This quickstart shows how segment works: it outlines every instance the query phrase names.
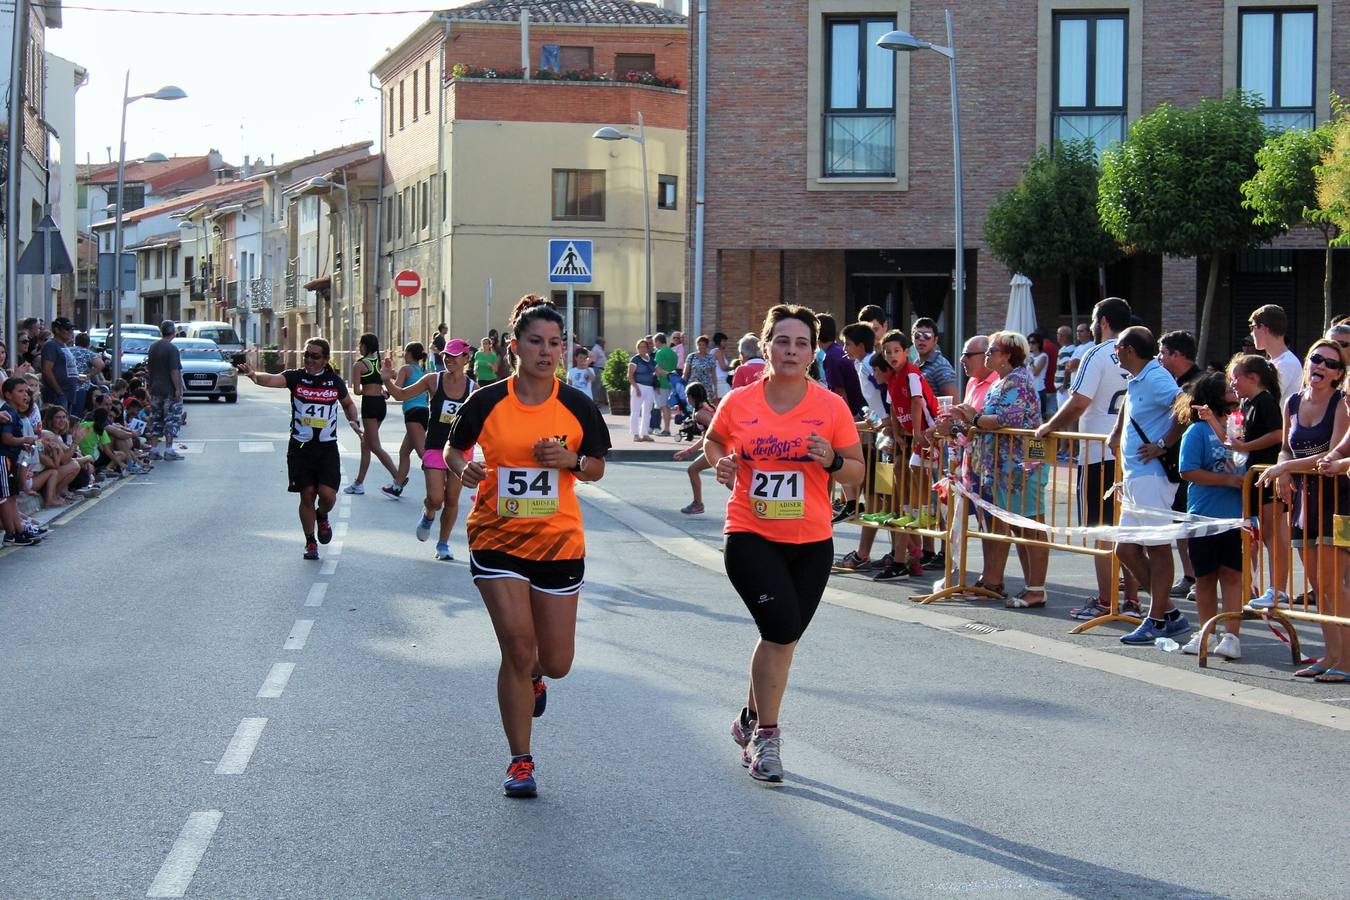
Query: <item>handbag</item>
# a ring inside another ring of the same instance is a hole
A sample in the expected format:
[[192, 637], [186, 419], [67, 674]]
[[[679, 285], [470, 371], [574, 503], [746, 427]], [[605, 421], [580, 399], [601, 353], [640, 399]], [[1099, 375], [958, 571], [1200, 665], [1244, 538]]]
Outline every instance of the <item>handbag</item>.
[[[1165, 448], [1164, 455], [1159, 459], [1164, 469], [1166, 476], [1171, 483], [1177, 484], [1182, 481], [1179, 468], [1179, 453], [1180, 449], [1179, 443], [1171, 448]], [[1152, 443], [1135, 419], [1131, 415], [1130, 423], [1146, 445]]]

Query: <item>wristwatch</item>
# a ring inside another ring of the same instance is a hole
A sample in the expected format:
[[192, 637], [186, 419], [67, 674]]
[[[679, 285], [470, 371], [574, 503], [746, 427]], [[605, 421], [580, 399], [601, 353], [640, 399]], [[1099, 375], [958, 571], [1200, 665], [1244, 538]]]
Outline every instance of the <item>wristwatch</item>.
[[835, 450], [834, 458], [828, 466], [824, 466], [825, 471], [828, 473], [832, 473], [841, 469], [845, 460], [842, 455]]
[[568, 470], [577, 474], [584, 472], [584, 464], [586, 459], [586, 455], [578, 454], [576, 464]]

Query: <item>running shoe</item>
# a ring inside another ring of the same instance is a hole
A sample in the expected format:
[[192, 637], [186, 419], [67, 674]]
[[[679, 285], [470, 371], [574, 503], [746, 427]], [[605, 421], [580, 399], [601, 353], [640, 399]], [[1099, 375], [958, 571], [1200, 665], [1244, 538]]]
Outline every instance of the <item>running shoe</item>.
[[1172, 638], [1192, 631], [1191, 626], [1184, 616], [1179, 616], [1175, 619], [1164, 621], [1160, 623], [1151, 618], [1147, 618], [1133, 631], [1120, 638], [1121, 643], [1133, 646], [1152, 644], [1160, 638]]
[[333, 532], [331, 525], [327, 516], [319, 516], [317, 519], [317, 536], [319, 544], [327, 544], [332, 540]]
[[836, 509], [832, 518], [832, 523], [838, 523], [853, 516], [857, 508], [855, 502], [849, 502]]
[[42, 542], [42, 538], [30, 534], [25, 532], [17, 533], [6, 533], [4, 539], [4, 544], [11, 544], [17, 546], [34, 546]]
[[757, 727], [750, 742], [750, 759], [749, 772], [751, 777], [759, 781], [774, 784], [782, 783], [784, 774], [781, 758], [781, 730], [777, 728], [761, 728]]
[[307, 560], [319, 560], [318, 546], [316, 542], [310, 540], [306, 545], [303, 558]]
[[705, 510], [703, 504], [698, 502], [692, 502], [679, 510], [681, 513], [687, 515], [694, 515], [703, 514]]
[[919, 577], [923, 575], [925, 570], [919, 558], [910, 558], [907, 569], [909, 576], [914, 577]]
[[152, 460], [158, 460], [163, 458], [163, 453], [157, 446], [150, 449], [148, 453], [148, 458]]
[[1176, 599], [1185, 598], [1195, 583], [1194, 577], [1182, 575], [1172, 586], [1169, 591], [1169, 597]]
[[943, 571], [946, 567], [946, 561], [945, 552], [938, 552], [936, 553], [926, 553], [922, 563], [923, 569], [927, 571]]
[[[1192, 637], [1181, 649], [1182, 653], [1188, 655], [1199, 655], [1201, 644], [1201, 636], [1200, 632], [1196, 632]], [[1211, 634], [1208, 640], [1208, 652], [1212, 654], [1215, 648], [1215, 636]]]
[[184, 456], [171, 447], [164, 452], [163, 457], [166, 460], [183, 460]]
[[344, 488], [344, 493], [355, 495], [364, 495], [365, 493], [363, 484], [357, 483], [353, 483]]
[[887, 582], [900, 580], [908, 577], [909, 571], [905, 565], [893, 562], [873, 576], [872, 580], [876, 582]]
[[534, 762], [531, 755], [526, 755], [512, 759], [507, 770], [507, 777], [503, 784], [504, 796], [516, 798], [533, 798], [537, 796], [537, 785], [534, 775]]
[[533, 676], [532, 681], [534, 696], [534, 707], [532, 715], [535, 718], [541, 717], [544, 713], [547, 705], [547, 686], [542, 677], [543, 676]]
[[1098, 597], [1092, 597], [1083, 606], [1071, 609], [1068, 613], [1072, 619], [1086, 621], [1094, 619], [1100, 616], [1109, 614], [1110, 608], [1102, 603]]
[[430, 532], [434, 519], [423, 515], [420, 519], [415, 531], [415, 534], [418, 541], [425, 542], [429, 539]]
[[1225, 632], [1212, 653], [1230, 660], [1238, 660], [1241, 656], [1240, 642], [1238, 636], [1229, 632]]
[[836, 568], [858, 571], [865, 569], [870, 565], [871, 560], [860, 556], [856, 550], [848, 552], [836, 565]]
[[401, 499], [401, 495], [409, 480], [405, 479], [402, 483], [393, 483], [382, 486], [380, 491], [386, 496], [395, 500]]
[[743, 709], [741, 713], [733, 721], [731, 732], [734, 741], [740, 749], [740, 761], [742, 766], [748, 768], [751, 763], [749, 747], [757, 724], [756, 720], [749, 717], [747, 711]]
[[1145, 613], [1138, 598], [1125, 598], [1121, 600], [1119, 609], [1121, 614], [1138, 617], [1144, 617]]
[[436, 546], [435, 559], [443, 561], [450, 561], [454, 559], [447, 542], [438, 542]]

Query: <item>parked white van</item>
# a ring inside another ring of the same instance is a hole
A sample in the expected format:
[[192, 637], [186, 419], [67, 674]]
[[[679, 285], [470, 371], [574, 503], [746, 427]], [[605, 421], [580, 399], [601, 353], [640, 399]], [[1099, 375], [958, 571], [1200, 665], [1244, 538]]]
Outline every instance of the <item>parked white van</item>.
[[232, 326], [228, 322], [202, 320], [183, 323], [179, 327], [185, 327], [185, 337], [212, 340], [219, 346], [223, 356], [227, 359], [245, 349], [243, 343]]

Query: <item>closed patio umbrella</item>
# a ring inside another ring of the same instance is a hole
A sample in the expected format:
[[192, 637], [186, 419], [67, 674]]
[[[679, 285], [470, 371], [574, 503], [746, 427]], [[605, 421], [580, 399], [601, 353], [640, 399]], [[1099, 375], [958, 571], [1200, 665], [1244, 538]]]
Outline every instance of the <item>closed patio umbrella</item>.
[[1006, 330], [1015, 332], [1026, 336], [1038, 328], [1034, 303], [1031, 292], [1032, 281], [1025, 275], [1018, 273], [1011, 280], [1011, 290], [1005, 326]]

